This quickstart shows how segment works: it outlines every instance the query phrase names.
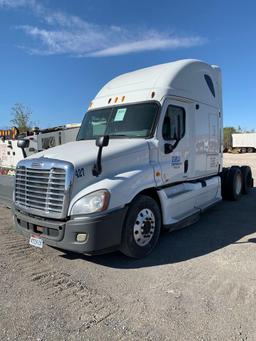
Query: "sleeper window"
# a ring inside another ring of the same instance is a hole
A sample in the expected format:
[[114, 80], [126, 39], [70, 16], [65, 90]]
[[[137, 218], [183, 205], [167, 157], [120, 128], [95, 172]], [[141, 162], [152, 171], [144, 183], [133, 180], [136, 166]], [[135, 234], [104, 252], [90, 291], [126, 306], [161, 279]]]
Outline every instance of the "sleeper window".
[[167, 109], [163, 124], [162, 133], [164, 140], [178, 140], [182, 138], [184, 136], [185, 132], [185, 112], [184, 108], [172, 105], [169, 105]]
[[213, 96], [214, 98], [215, 96], [215, 91], [213, 82], [210, 76], [206, 74], [205, 73], [204, 77], [209, 89], [211, 92]]

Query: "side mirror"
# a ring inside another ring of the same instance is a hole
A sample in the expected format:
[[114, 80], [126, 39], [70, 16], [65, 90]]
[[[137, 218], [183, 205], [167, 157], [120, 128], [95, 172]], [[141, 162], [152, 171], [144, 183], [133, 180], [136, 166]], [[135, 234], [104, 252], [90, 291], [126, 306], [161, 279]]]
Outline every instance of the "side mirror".
[[20, 139], [19, 141], [18, 139], [17, 146], [22, 149], [23, 157], [26, 158], [27, 156], [26, 151], [25, 153], [25, 148], [28, 148], [29, 146], [30, 141], [27, 139]]
[[109, 135], [105, 135], [107, 136], [101, 136], [96, 139], [96, 146], [100, 148], [101, 146], [101, 148], [107, 146], [108, 146], [109, 142]]
[[18, 139], [17, 146], [22, 149], [28, 148], [29, 144], [29, 140], [27, 139], [20, 139], [19, 141]]

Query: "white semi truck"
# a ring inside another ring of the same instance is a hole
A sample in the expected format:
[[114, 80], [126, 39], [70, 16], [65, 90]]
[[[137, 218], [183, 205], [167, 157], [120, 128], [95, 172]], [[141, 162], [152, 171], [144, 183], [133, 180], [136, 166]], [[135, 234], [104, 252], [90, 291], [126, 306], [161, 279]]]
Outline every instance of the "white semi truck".
[[137, 258], [145, 256], [153, 250], [158, 240], [161, 229], [172, 230], [186, 226], [197, 221], [201, 212], [225, 198], [237, 201], [242, 193], [248, 193], [253, 183], [250, 167], [234, 167], [223, 169], [222, 121], [223, 117], [222, 106], [221, 72], [219, 67], [195, 60], [182, 60], [174, 62], [155, 66], [122, 75], [112, 80], [103, 87], [91, 103], [82, 123], [76, 141], [41, 152], [22, 160], [17, 166], [14, 194], [14, 217], [17, 230], [27, 236], [31, 245], [42, 247], [44, 243], [52, 246], [85, 254], [97, 254], [113, 250], [120, 250], [126, 255]]

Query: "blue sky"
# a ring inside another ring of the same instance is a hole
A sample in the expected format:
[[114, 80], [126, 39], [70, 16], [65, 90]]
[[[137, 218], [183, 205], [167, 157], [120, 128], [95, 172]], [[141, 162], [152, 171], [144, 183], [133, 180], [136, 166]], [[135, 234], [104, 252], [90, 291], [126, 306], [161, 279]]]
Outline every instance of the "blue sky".
[[224, 125], [241, 126], [248, 129], [256, 128], [256, 88], [255, 83], [256, 37], [256, 23], [255, 19], [256, 5], [255, 1], [218, 1], [210, 2], [199, 0], [187, 1], [157, 0], [33, 0], [0, 0], [0, 127], [9, 127], [11, 107], [18, 102], [28, 105], [33, 111], [33, 120], [42, 128], [61, 124], [81, 121], [90, 101], [105, 82], [119, 74], [136, 69], [183, 58], [197, 58], [222, 67], [223, 77]]

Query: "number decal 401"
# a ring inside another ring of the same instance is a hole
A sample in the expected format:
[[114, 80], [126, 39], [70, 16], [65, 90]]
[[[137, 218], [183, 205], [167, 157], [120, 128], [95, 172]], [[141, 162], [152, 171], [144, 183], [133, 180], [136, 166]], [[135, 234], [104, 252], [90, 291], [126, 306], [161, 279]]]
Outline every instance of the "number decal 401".
[[78, 168], [75, 170], [75, 174], [77, 178], [79, 178], [85, 176], [85, 173], [84, 168]]

